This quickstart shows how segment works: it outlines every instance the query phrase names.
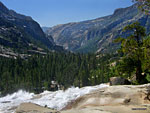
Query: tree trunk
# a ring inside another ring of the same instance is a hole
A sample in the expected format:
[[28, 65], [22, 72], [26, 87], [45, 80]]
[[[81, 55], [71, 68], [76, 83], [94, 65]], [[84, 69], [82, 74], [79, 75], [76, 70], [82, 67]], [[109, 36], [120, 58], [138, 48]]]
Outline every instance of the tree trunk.
[[144, 78], [144, 76], [142, 74], [142, 67], [141, 62], [142, 61], [138, 60], [136, 70], [136, 79], [138, 83], [142, 83]]

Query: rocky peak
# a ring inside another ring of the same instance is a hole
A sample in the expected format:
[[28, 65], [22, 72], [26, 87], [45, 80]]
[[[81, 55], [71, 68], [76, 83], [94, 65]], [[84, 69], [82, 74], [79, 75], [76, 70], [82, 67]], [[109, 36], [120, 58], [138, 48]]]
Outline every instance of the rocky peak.
[[114, 17], [121, 16], [124, 14], [129, 14], [127, 15], [131, 14], [131, 13], [136, 11], [137, 13], [137, 4], [135, 4], [129, 7], [123, 8], [119, 8], [115, 10], [112, 16]]
[[15, 19], [14, 18], [18, 19], [27, 20], [32, 20], [32, 18], [28, 16], [22, 15], [17, 13], [13, 10], [9, 10], [1, 1], [0, 4], [0, 16], [6, 19], [13, 19], [11, 18]]
[[0, 12], [4, 12], [7, 13], [9, 11], [8, 8], [6, 8], [4, 4], [0, 1]]
[[119, 8], [114, 11], [114, 15], [117, 15], [121, 13], [124, 9], [125, 8]]
[[17, 13], [13, 10], [9, 10], [9, 14], [13, 17], [20, 19], [28, 20], [32, 20], [33, 19], [29, 16], [22, 15]]
[[3, 47], [7, 46], [11, 48], [20, 48], [18, 49], [25, 48], [37, 48], [39, 47], [52, 49], [54, 45], [53, 44], [50, 39], [46, 37], [46, 36], [42, 30], [39, 24], [31, 18], [31, 17], [16, 13], [15, 11], [8, 9], [1, 1], [0, 4], [0, 36], [2, 36], [3, 38], [0, 37], [0, 45], [5, 46]]

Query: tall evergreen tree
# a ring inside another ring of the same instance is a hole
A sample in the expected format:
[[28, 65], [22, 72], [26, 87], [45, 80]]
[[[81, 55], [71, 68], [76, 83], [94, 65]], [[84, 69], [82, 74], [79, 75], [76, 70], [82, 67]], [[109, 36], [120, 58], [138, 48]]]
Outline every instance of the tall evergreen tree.
[[144, 27], [140, 26], [141, 25], [137, 22], [134, 23], [125, 27], [124, 30], [125, 32], [131, 34], [126, 38], [119, 38], [114, 41], [119, 42], [121, 42], [121, 50], [124, 54], [124, 57], [122, 59], [123, 63], [122, 64], [124, 65], [121, 65], [123, 69], [124, 67], [125, 69], [124, 71], [132, 72], [135, 71], [137, 81], [139, 82], [137, 83], [141, 83], [145, 82], [145, 78], [144, 74], [142, 74], [144, 70], [142, 68], [143, 64], [144, 66], [144, 61], [146, 60], [144, 56], [145, 56], [146, 53], [144, 52], [144, 48], [147, 49], [145, 45], [146, 44], [145, 41], [144, 37], [146, 36], [145, 29]]

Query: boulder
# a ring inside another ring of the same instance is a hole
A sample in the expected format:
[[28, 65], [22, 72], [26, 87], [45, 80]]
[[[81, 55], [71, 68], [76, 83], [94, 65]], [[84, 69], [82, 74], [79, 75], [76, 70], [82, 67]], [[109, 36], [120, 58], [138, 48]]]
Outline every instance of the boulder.
[[122, 77], [111, 77], [110, 80], [110, 85], [130, 85], [132, 83], [130, 82], [126, 79]]
[[54, 110], [44, 107], [31, 103], [21, 103], [23, 104], [19, 104], [21, 105], [17, 107], [19, 108], [17, 108], [15, 113], [60, 113], [58, 111]]

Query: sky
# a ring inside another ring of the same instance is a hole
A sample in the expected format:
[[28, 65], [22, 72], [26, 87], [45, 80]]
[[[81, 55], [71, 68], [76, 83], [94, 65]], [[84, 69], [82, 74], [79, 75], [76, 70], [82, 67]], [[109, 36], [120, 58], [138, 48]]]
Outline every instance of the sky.
[[15, 10], [18, 13], [23, 14], [27, 16], [30, 16], [42, 26], [52, 27], [58, 24], [62, 24], [72, 22], [77, 22], [81, 21], [94, 19], [97, 18], [108, 15], [113, 14], [114, 10], [118, 8], [122, 8], [127, 7], [133, 4], [132, 1], [133, 0], [0, 0], [0, 1], [4, 3], [7, 8]]

